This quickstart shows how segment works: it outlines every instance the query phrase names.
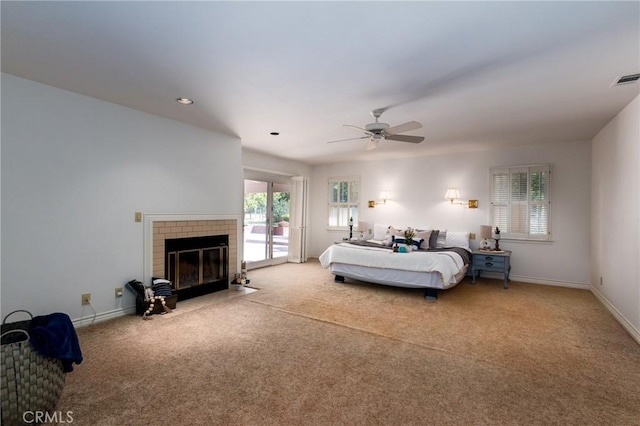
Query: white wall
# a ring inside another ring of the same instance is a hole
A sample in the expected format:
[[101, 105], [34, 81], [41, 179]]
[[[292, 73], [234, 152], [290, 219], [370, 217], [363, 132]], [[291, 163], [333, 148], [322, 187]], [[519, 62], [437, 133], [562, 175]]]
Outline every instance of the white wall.
[[[508, 148], [482, 152], [359, 163], [348, 163], [313, 167], [311, 194], [311, 256], [317, 256], [333, 242], [342, 238], [343, 234], [326, 230], [327, 202], [327, 178], [334, 176], [360, 175], [362, 187], [361, 220], [370, 224], [377, 223], [389, 224], [399, 227], [409, 226], [479, 233], [480, 225], [489, 223], [489, 167], [543, 163], [552, 163], [552, 243], [530, 243], [501, 241], [501, 246], [512, 251], [512, 278], [521, 280], [586, 288], [589, 284], [590, 170], [590, 142], [583, 141]], [[451, 204], [443, 198], [447, 187], [458, 187], [462, 199], [479, 199], [479, 209], [470, 209]], [[393, 200], [372, 209], [366, 207], [366, 201], [376, 199], [380, 190], [389, 190]], [[474, 240], [471, 247], [477, 247], [479, 240]]]
[[591, 279], [593, 291], [602, 298], [604, 302], [640, 343], [640, 169], [640, 96], [637, 97], [606, 126], [602, 129], [592, 142], [592, 162]]
[[81, 293], [90, 293], [99, 315], [132, 306], [134, 297], [125, 290], [125, 298], [115, 299], [114, 288], [143, 275], [143, 224], [134, 222], [134, 213], [241, 214], [242, 198], [241, 144], [238, 139], [95, 99], [8, 75], [2, 73], [2, 238], [1, 305], [3, 314], [19, 307], [40, 315], [61, 310], [75, 319], [88, 316], [92, 311], [81, 306]]
[[276, 173], [281, 175], [296, 176], [311, 176], [311, 168], [309, 165], [298, 162], [276, 157], [252, 150], [243, 148], [242, 153], [242, 159], [243, 167], [248, 169], [262, 171], [268, 173]]

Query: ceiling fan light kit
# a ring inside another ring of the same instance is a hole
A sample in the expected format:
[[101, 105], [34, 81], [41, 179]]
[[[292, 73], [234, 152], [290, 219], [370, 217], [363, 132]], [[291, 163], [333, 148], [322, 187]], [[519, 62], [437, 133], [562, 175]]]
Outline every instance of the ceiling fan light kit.
[[367, 144], [366, 149], [367, 151], [374, 150], [377, 148], [380, 138], [376, 138], [372, 137]]
[[425, 138], [422, 136], [404, 135], [400, 133], [416, 130], [422, 128], [422, 124], [416, 121], [411, 121], [398, 125], [390, 127], [388, 123], [378, 121], [381, 115], [384, 110], [378, 109], [371, 112], [375, 119], [374, 123], [365, 124], [364, 128], [353, 125], [343, 125], [346, 127], [350, 127], [364, 133], [366, 136], [338, 140], [327, 142], [332, 143], [353, 140], [357, 140], [369, 138], [366, 148], [367, 151], [373, 150], [377, 148], [380, 140], [389, 140], [412, 143], [421, 143]]

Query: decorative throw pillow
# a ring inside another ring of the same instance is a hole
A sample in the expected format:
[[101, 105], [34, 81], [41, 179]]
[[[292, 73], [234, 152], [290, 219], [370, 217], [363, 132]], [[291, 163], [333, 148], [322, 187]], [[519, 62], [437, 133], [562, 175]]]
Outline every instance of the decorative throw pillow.
[[447, 230], [440, 230], [438, 235], [437, 240], [436, 247], [438, 248], [442, 248], [446, 246], [446, 240]]
[[[425, 240], [421, 239], [417, 239], [415, 237], [412, 241], [412, 246], [413, 250], [418, 250], [423, 242]], [[406, 241], [404, 237], [394, 236], [394, 243], [406, 245]]]
[[392, 226], [389, 226], [389, 234], [393, 236], [404, 236], [403, 231], [396, 228]]
[[439, 230], [432, 230], [431, 233], [429, 240], [429, 244], [428, 245], [429, 249], [433, 249], [437, 248], [437, 241], [439, 233]]
[[399, 236], [403, 236], [402, 231], [399, 230], [392, 226], [389, 226], [385, 240], [385, 245], [389, 247], [393, 245], [394, 241], [394, 238]]
[[427, 230], [425, 231], [417, 231], [416, 234], [416, 239], [422, 239], [422, 242], [420, 246], [420, 249], [428, 249], [429, 247], [429, 242], [432, 231], [431, 230]]

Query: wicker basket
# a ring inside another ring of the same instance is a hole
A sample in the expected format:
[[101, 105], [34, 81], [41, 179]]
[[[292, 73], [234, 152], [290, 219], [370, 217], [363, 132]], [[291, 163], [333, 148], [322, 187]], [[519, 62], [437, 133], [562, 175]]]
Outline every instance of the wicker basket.
[[7, 317], [16, 312], [14, 311], [6, 316], [2, 324], [1, 369], [0, 393], [1, 397], [2, 425], [11, 425], [24, 424], [23, 416], [25, 412], [50, 411], [54, 410], [64, 387], [65, 377], [62, 361], [52, 358], [42, 356], [33, 349], [29, 342], [29, 335], [27, 329], [30, 321], [22, 321], [17, 323], [5, 324]]

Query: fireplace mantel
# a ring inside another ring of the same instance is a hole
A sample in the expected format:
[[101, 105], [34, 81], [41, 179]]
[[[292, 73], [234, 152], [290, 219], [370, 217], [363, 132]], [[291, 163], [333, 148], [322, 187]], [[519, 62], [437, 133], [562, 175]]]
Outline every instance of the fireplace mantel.
[[[143, 214], [144, 234], [144, 271], [143, 282], [148, 284], [154, 275], [154, 271], [159, 269], [158, 265], [154, 265], [154, 256], [157, 263], [159, 255], [153, 253], [161, 244], [164, 251], [164, 239], [197, 236], [225, 234], [229, 234], [229, 277], [233, 277], [240, 269], [240, 257], [242, 216], [230, 214]], [[155, 222], [176, 222], [175, 228], [160, 235], [154, 235], [154, 226]], [[219, 226], [207, 226], [209, 221], [219, 221]], [[207, 231], [207, 229], [213, 229], [217, 231]]]

